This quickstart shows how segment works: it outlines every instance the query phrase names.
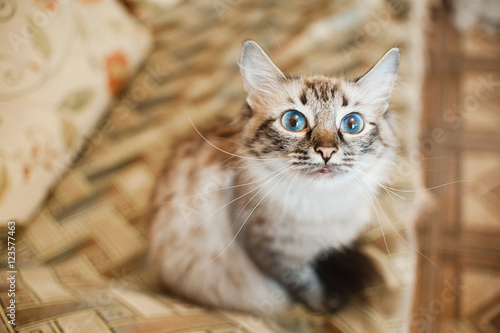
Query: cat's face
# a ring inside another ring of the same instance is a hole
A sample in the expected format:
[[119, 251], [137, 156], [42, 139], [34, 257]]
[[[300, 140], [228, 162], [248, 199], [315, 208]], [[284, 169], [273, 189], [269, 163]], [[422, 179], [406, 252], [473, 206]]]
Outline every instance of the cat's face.
[[243, 135], [249, 154], [269, 161], [275, 168], [282, 167], [315, 177], [333, 177], [350, 173], [354, 170], [364, 170], [382, 163], [389, 163], [383, 159], [393, 151], [396, 144], [387, 115], [388, 99], [396, 78], [399, 55], [398, 49], [392, 49], [374, 66], [372, 70], [356, 81], [328, 78], [319, 76], [307, 78], [285, 76], [270, 60], [255, 42], [248, 42], [244, 45], [241, 63], [241, 69], [247, 94], [247, 102], [250, 108]]

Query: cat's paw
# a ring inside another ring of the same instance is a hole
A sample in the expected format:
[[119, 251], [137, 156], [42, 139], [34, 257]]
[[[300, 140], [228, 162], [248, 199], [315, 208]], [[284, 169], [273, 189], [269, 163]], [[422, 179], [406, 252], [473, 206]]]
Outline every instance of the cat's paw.
[[[311, 311], [324, 314], [336, 312], [344, 306], [350, 299], [350, 293], [345, 282], [334, 279], [332, 275], [329, 276], [318, 274], [318, 267], [315, 268], [311, 266], [305, 266], [300, 269], [290, 270], [283, 274], [284, 278], [282, 281], [287, 287], [290, 293], [295, 299], [303, 304]], [[323, 268], [320, 268], [319, 273], [323, 273]], [[324, 278], [330, 280], [325, 282]]]
[[303, 297], [300, 301], [310, 310], [322, 314], [331, 314], [336, 312], [343, 308], [349, 301], [348, 295], [333, 293], [324, 293], [320, 296], [314, 297]]
[[322, 314], [330, 314], [335, 312], [342, 308], [349, 300], [349, 294], [339, 292], [335, 292], [332, 290], [326, 290], [324, 285], [317, 279], [316, 283], [310, 283], [297, 290], [291, 291], [295, 299], [304, 305], [305, 307], [314, 312]]
[[350, 300], [349, 294], [345, 293], [337, 293], [330, 291], [325, 293], [323, 302], [324, 304], [323, 309], [324, 307], [324, 312], [329, 313], [333, 313], [338, 311], [346, 305]]
[[334, 251], [328, 252], [316, 259], [315, 266], [315, 271], [323, 286], [324, 291], [323, 306], [326, 312], [333, 312], [337, 311], [349, 302], [353, 296], [360, 292], [369, 285], [383, 280], [371, 259], [357, 248], [345, 249], [339, 251]]

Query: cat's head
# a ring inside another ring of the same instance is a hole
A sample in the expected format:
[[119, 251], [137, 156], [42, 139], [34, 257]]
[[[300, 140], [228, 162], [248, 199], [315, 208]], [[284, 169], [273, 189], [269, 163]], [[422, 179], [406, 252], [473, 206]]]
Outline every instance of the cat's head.
[[329, 78], [321, 76], [307, 77], [294, 77], [283, 74], [255, 42], [247, 41], [243, 47], [240, 66], [249, 108], [245, 114], [245, 124], [243, 134], [243, 140], [249, 155], [271, 161], [275, 168], [282, 166], [298, 172], [316, 177], [329, 177], [351, 173], [355, 170], [367, 170], [390, 162], [386, 160], [395, 151], [396, 141], [388, 115], [388, 100], [396, 80], [399, 61], [399, 50], [394, 48], [388, 51], [374, 67], [364, 75], [356, 80]]

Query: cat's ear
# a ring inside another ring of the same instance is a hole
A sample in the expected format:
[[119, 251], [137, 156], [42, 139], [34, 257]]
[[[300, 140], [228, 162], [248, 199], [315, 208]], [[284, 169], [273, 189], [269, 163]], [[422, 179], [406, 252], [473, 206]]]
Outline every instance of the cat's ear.
[[369, 99], [370, 103], [386, 105], [397, 77], [399, 62], [399, 50], [396, 48], [392, 48], [379, 60], [372, 69], [356, 81], [356, 85], [361, 88], [365, 99]]
[[247, 92], [247, 102], [252, 108], [262, 100], [269, 92], [273, 91], [279, 81], [285, 79], [285, 75], [278, 69], [257, 43], [250, 41], [246, 41], [243, 46], [240, 63], [240, 69], [243, 79], [245, 91]]

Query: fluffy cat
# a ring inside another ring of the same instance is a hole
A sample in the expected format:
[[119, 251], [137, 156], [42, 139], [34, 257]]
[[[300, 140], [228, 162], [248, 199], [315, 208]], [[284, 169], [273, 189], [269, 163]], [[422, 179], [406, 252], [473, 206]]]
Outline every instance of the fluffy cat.
[[192, 137], [175, 144], [175, 154], [169, 158], [158, 181], [153, 201], [150, 260], [164, 286], [172, 292], [207, 306], [252, 312], [271, 313], [285, 311], [295, 299], [314, 311], [329, 312], [337, 310], [346, 300], [347, 292], [359, 286], [370, 263], [361, 253], [349, 248], [373, 219], [372, 201], [379, 183], [385, 182], [396, 152], [397, 142], [390, 123], [388, 100], [396, 79], [400, 52], [393, 48], [365, 75], [356, 80], [337, 79], [320, 76], [296, 77], [283, 74], [255, 42], [249, 41], [243, 45], [240, 67], [248, 102], [236, 121], [215, 119]]

